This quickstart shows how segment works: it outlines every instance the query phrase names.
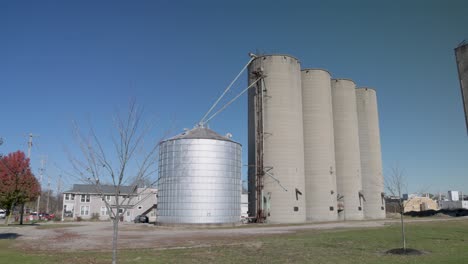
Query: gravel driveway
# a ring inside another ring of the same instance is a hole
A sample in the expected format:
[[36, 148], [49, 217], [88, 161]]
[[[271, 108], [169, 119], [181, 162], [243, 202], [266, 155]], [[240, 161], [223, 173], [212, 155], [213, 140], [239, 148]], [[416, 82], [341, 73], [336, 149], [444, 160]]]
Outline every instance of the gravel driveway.
[[[200, 247], [223, 244], [235, 244], [246, 243], [260, 236], [266, 236], [285, 233], [298, 232], [302, 230], [344, 229], [355, 228], [380, 227], [392, 222], [398, 222], [398, 220], [381, 220], [377, 221], [359, 221], [320, 223], [297, 225], [276, 225], [254, 224], [231, 228], [220, 228], [178, 227], [156, 226], [148, 224], [121, 223], [119, 229], [119, 248], [149, 248], [158, 249], [173, 248]], [[0, 226], [0, 236], [16, 238], [16, 246], [24, 250], [57, 251], [107, 250], [111, 249], [112, 231], [112, 226], [110, 222], [77, 222], [73, 223], [64, 223], [62, 228], [38, 228], [38, 226]], [[446, 218], [440, 219], [432, 218], [430, 219], [406, 220], [407, 222], [418, 221], [446, 221], [455, 220], [461, 218]], [[56, 226], [62, 223], [46, 223], [41, 225], [46, 226], [50, 224]], [[76, 226], [66, 226], [72, 224]]]

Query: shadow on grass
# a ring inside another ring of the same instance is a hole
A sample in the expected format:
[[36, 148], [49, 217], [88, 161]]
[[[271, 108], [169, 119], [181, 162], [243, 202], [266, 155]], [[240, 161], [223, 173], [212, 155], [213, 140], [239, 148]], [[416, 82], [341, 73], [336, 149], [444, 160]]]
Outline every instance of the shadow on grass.
[[12, 227], [25, 227], [36, 226], [40, 226], [40, 224], [38, 223], [33, 222], [25, 223], [21, 225], [21, 224], [14, 222], [16, 223], [11, 223], [8, 225], [3, 225], [4, 228], [5, 226]]
[[397, 248], [393, 249], [386, 251], [386, 254], [395, 255], [423, 255], [424, 253], [422, 251], [410, 248], [406, 248], [406, 250], [402, 248]]
[[16, 233], [0, 233], [0, 240], [5, 239], [15, 239], [21, 236], [22, 235], [20, 235]]

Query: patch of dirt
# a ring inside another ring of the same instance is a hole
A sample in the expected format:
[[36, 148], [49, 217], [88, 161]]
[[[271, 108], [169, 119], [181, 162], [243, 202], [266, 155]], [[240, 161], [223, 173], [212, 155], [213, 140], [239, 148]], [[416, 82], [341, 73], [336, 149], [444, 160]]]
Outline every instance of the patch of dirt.
[[53, 231], [57, 234], [52, 238], [54, 242], [62, 242], [66, 241], [75, 240], [81, 237], [81, 235], [72, 232], [68, 232], [65, 230], [57, 230], [57, 229]]

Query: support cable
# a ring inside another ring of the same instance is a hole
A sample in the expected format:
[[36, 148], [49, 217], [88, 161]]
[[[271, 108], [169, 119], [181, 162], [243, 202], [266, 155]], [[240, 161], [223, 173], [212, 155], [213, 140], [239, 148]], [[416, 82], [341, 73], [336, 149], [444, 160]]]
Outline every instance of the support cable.
[[235, 97], [227, 103], [225, 105], [203, 122], [201, 122], [201, 124], [205, 124], [207, 123], [218, 114], [228, 107], [231, 104], [237, 99], [241, 96], [246, 92], [261, 79], [264, 77], [260, 77], [257, 79], [246, 88], [240, 93]]
[[279, 186], [285, 191], [287, 192], [288, 190], [281, 184], [279, 180], [272, 175], [272, 174], [267, 171], [265, 171], [265, 174], [269, 176], [275, 181], [276, 181]]
[[204, 120], [207, 118], [207, 117], [216, 106], [219, 102], [230, 89], [232, 86], [237, 80], [245, 70], [256, 57], [254, 56], [252, 56], [252, 57], [230, 84], [228, 86], [222, 94], [216, 101], [208, 111], [203, 117], [200, 121], [199, 124], [203, 124], [209, 122]]

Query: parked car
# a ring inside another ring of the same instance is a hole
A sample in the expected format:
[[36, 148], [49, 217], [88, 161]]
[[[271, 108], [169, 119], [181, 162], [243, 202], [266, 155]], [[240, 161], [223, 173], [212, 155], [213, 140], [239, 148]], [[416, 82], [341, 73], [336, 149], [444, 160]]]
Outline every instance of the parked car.
[[6, 211], [2, 209], [0, 209], [0, 219], [5, 219], [6, 215]]
[[149, 221], [148, 217], [145, 215], [139, 215], [135, 217], [134, 222], [135, 223], [148, 223]]
[[52, 220], [53, 220], [55, 216], [54, 214], [42, 213], [39, 214], [39, 219], [42, 220], [47, 220], [45, 221]]
[[36, 220], [38, 220], [38, 217], [36, 212], [31, 212], [33, 213], [30, 213], [27, 219], [27, 220], [31, 221]]

